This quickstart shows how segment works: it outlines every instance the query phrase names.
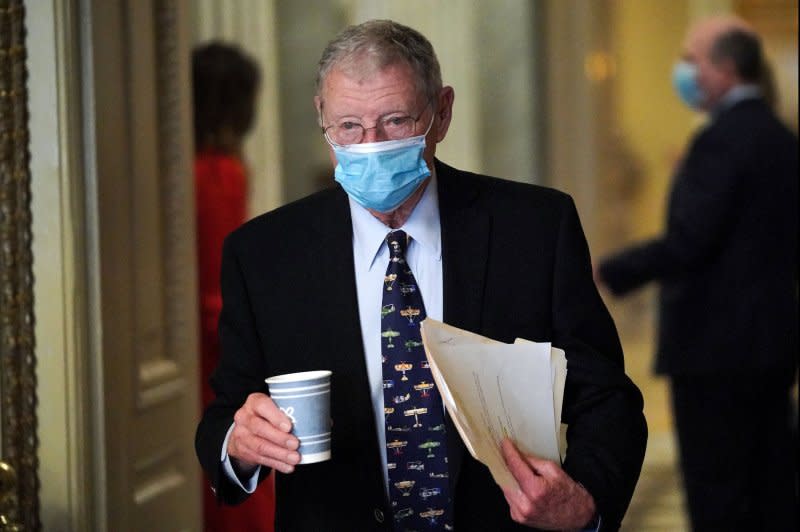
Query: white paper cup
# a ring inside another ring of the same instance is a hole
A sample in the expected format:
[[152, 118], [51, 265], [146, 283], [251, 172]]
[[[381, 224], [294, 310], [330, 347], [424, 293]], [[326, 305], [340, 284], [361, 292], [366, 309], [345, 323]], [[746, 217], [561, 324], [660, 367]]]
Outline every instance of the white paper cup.
[[299, 453], [301, 457], [300, 464], [309, 464], [331, 459], [330, 381], [331, 371], [320, 370], [272, 376], [266, 380], [270, 396], [280, 409], [293, 421], [292, 432], [300, 441]]

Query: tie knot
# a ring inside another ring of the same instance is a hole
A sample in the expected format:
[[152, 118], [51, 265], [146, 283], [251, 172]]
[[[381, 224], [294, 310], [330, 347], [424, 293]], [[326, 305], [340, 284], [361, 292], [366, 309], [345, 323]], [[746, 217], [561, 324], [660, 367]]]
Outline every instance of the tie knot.
[[408, 237], [406, 233], [401, 230], [391, 232], [387, 235], [386, 240], [390, 253], [391, 258], [405, 258], [405, 254], [408, 242]]

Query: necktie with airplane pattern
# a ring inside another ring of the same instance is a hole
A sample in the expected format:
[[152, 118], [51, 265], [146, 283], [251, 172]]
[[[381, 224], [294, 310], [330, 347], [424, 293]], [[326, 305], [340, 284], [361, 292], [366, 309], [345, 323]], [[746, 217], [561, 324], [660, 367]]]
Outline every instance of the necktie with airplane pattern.
[[426, 316], [423, 300], [415, 279], [405, 259], [408, 237], [404, 231], [393, 231], [385, 238], [391, 255], [384, 282], [381, 316], [384, 406], [385, 413], [389, 491], [396, 531], [429, 531], [452, 530], [452, 511], [449, 493], [444, 414], [441, 398], [432, 378], [422, 344], [419, 324]]

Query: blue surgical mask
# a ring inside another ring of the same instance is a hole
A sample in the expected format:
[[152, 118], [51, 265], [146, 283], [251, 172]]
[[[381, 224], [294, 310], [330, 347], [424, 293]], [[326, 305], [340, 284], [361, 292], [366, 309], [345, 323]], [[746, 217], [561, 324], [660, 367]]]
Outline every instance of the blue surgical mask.
[[393, 211], [407, 199], [431, 173], [423, 157], [426, 134], [405, 139], [346, 145], [331, 145], [336, 155], [335, 179], [354, 200], [366, 208], [384, 213]]
[[685, 104], [694, 109], [699, 109], [707, 97], [698, 82], [697, 66], [687, 61], [680, 61], [674, 65], [672, 77], [673, 85], [679, 97]]

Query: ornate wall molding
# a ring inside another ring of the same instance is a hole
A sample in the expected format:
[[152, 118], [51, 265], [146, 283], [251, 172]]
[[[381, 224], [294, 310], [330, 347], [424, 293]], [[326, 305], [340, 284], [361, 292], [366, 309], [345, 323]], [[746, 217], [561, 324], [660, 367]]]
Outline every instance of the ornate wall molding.
[[107, 530], [200, 530], [201, 524], [199, 471], [191, 444], [199, 408], [197, 307], [190, 99], [187, 0], [138, 0], [134, 2], [94, 1], [90, 15], [94, 31], [91, 36], [94, 144], [97, 156], [96, 187], [88, 193], [97, 198], [97, 251], [101, 261], [97, 307], [103, 332], [99, 351], [102, 358], [104, 465], [97, 505]]
[[191, 137], [185, 119], [190, 113], [188, 106], [190, 100], [188, 63], [185, 58], [187, 36], [176, 34], [182, 26], [178, 19], [181, 14], [180, 5], [174, 0], [162, 0], [155, 3], [155, 19], [156, 73], [158, 116], [159, 157], [164, 243], [163, 248], [166, 333], [166, 348], [168, 353], [181, 353], [189, 346], [196, 346], [196, 273], [194, 268], [186, 268], [196, 260], [195, 243], [193, 179], [187, 178], [187, 169], [192, 168]]
[[12, 517], [30, 531], [39, 530], [38, 477], [36, 402], [36, 377], [35, 373], [32, 256], [31, 249], [30, 166], [28, 123], [24, 4], [23, 0], [0, 0], [0, 401], [0, 425], [2, 433], [2, 458], [17, 471], [17, 492], [20, 514]]

